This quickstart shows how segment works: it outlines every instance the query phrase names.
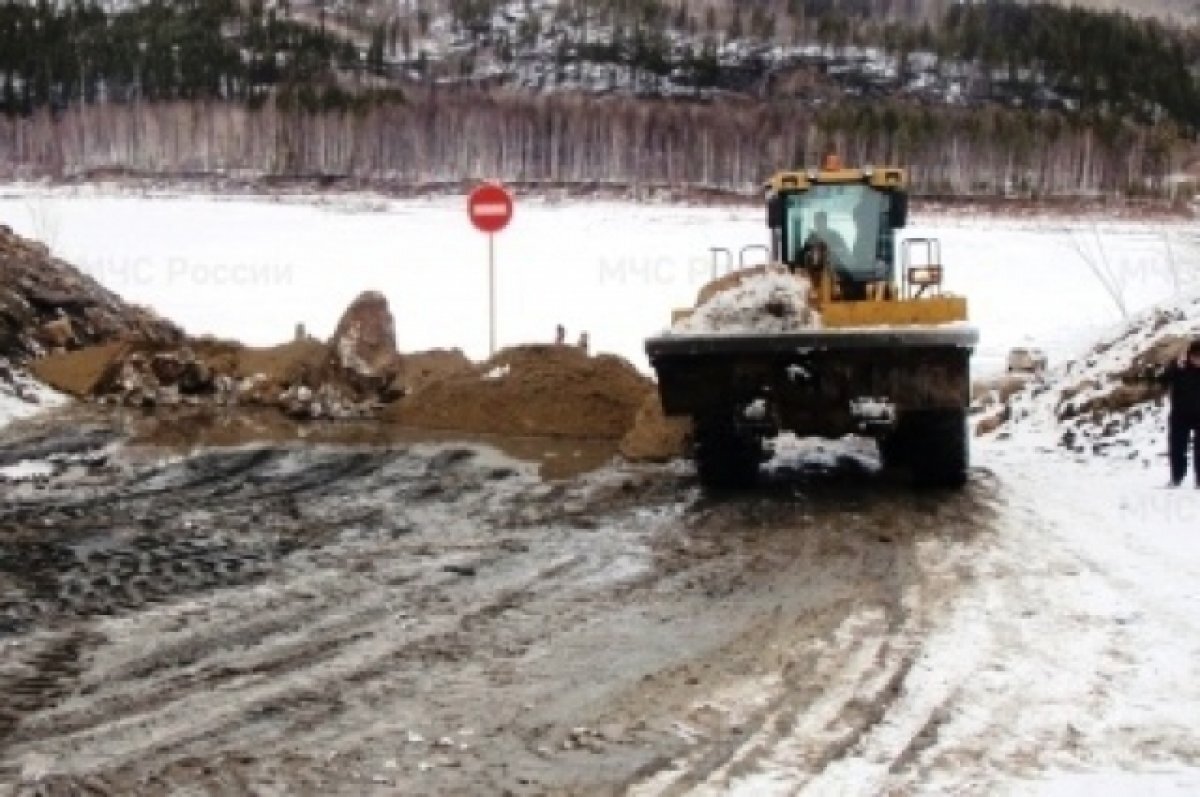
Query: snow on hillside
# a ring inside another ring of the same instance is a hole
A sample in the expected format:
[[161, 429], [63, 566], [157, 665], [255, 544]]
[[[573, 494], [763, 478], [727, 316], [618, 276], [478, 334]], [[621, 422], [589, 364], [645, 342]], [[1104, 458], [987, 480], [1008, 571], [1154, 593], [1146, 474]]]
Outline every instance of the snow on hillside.
[[[18, 185], [0, 191], [0, 222], [39, 240], [131, 301], [147, 304], [194, 333], [210, 333], [263, 345], [289, 340], [298, 321], [316, 336], [329, 337], [341, 310], [364, 288], [384, 291], [395, 311], [398, 341], [405, 350], [458, 347], [477, 360], [487, 355], [487, 241], [468, 224], [462, 198], [393, 201], [365, 195], [286, 201], [268, 197], [145, 196], [98, 189], [56, 190]], [[673, 309], [693, 306], [699, 289], [726, 268], [714, 269], [710, 247], [740, 248], [767, 240], [761, 211], [758, 207], [708, 208], [593, 202], [558, 202], [518, 197], [514, 223], [496, 238], [499, 346], [552, 340], [556, 323], [566, 325], [571, 340], [588, 330], [594, 348], [623, 355], [644, 369], [643, 338], [668, 326]], [[908, 236], [940, 236], [949, 291], [967, 296], [982, 338], [974, 363], [980, 374], [999, 371], [1010, 347], [1032, 343], [1046, 349], [1054, 363], [1076, 354], [1121, 318], [1117, 308], [1075, 245], [1102, 240], [1110, 266], [1120, 277], [1131, 312], [1171, 297], [1178, 288], [1167, 265], [1169, 241], [1176, 261], [1187, 264], [1179, 241], [1188, 228], [1182, 223], [1064, 224], [1058, 221], [934, 216], [917, 219]], [[761, 262], [762, 254], [747, 251], [747, 263]]]

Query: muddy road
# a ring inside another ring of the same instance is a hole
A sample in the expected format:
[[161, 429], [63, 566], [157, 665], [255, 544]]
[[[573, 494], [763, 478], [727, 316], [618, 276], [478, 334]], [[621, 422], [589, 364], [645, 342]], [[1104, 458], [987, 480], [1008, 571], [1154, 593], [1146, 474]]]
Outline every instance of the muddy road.
[[[972, 552], [989, 538], [997, 498], [986, 473], [960, 496], [920, 495], [867, 474], [794, 475], [753, 494], [718, 502], [702, 499], [686, 468], [612, 466], [559, 481], [544, 481], [533, 466], [476, 445], [421, 443], [374, 446], [268, 442], [185, 453], [130, 445], [114, 425], [99, 421], [11, 428], [0, 441], [0, 577], [0, 794], [488, 794], [672, 794], [716, 788], [753, 769], [761, 752], [793, 738], [791, 754], [817, 777], [887, 714], [926, 637], [972, 577]], [[918, 729], [888, 765], [903, 772], [936, 729]]]

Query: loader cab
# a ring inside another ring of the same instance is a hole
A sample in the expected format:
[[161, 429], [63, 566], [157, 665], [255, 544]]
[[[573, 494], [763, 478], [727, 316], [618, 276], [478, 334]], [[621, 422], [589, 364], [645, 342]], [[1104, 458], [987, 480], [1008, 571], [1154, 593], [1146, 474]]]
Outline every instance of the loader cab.
[[780, 173], [768, 183], [768, 224], [771, 230], [773, 260], [783, 263], [793, 270], [827, 269], [836, 299], [850, 300], [863, 299], [883, 293], [895, 282], [896, 230], [906, 226], [907, 196], [904, 190], [904, 171], [897, 169], [875, 169], [845, 170], [834, 158], [819, 171]]

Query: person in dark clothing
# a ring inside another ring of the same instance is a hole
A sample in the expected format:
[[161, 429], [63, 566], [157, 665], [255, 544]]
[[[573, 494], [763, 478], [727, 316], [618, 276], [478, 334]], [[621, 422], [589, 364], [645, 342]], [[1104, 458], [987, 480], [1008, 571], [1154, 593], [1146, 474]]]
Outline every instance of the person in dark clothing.
[[1170, 407], [1168, 423], [1168, 449], [1171, 473], [1170, 486], [1177, 487], [1181, 485], [1187, 472], [1189, 447], [1193, 452], [1193, 469], [1198, 489], [1200, 486], [1200, 338], [1191, 342], [1185, 354], [1166, 368], [1160, 379], [1169, 389]]

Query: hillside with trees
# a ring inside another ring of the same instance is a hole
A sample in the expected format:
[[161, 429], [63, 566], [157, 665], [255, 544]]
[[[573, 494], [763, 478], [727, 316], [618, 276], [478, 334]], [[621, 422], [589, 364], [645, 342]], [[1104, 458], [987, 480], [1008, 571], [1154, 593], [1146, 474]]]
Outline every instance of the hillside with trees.
[[71, 177], [101, 173], [349, 178], [401, 185], [448, 184], [487, 176], [525, 183], [693, 186], [747, 192], [780, 166], [811, 163], [832, 143], [853, 160], [912, 165], [918, 190], [936, 194], [1079, 195], [1118, 192], [1175, 196], [1196, 153], [1200, 122], [1200, 30], [1121, 13], [1006, 2], [952, 3], [935, 0], [754, 0], [740, 3], [645, 0], [410, 0], [385, 7], [361, 3], [189, 0], [107, 8], [93, 2], [0, 4], [0, 156], [10, 176]]

